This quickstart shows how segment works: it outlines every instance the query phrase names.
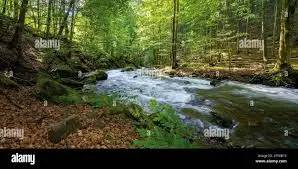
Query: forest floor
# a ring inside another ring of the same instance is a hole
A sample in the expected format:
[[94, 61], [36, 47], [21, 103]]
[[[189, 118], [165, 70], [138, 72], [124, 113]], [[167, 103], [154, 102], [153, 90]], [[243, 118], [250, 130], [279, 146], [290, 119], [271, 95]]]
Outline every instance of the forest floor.
[[[133, 148], [133, 141], [137, 139], [138, 135], [135, 130], [135, 129], [131, 123], [132, 121], [125, 116], [109, 114], [107, 110], [103, 109], [96, 109], [96, 111], [100, 111], [102, 114], [100, 118], [95, 118], [88, 115], [95, 110], [91, 106], [82, 104], [78, 105], [61, 106], [50, 103], [44, 106], [44, 102], [38, 100], [31, 96], [34, 93], [35, 87], [22, 87], [18, 89], [3, 89], [4, 95], [0, 95], [0, 122], [2, 129], [4, 125], [8, 129], [13, 129], [15, 128], [24, 129], [24, 138], [21, 139], [17, 138], [0, 138], [0, 148], [88, 148]], [[74, 114], [78, 115], [84, 127], [80, 129], [76, 132], [70, 135], [57, 144], [51, 143], [48, 138], [48, 131], [52, 124], [56, 123], [64, 119], [68, 116]]]

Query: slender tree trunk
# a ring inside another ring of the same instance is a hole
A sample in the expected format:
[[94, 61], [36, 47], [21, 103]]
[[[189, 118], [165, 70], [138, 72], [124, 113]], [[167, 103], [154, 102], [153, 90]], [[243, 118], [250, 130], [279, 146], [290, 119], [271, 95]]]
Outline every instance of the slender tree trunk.
[[72, 12], [71, 25], [70, 35], [70, 39], [72, 42], [74, 31], [75, 23], [75, 19], [77, 15], [77, 12], [75, 6], [76, 8], [76, 4], [74, 3]]
[[176, 60], [176, 41], [175, 36], [176, 32], [175, 34], [176, 30], [176, 20], [177, 4], [177, 0], [173, 0], [174, 2], [174, 8], [173, 17], [172, 32], [172, 69], [175, 69], [177, 65]]
[[[32, 8], [32, 12], [31, 10], [33, 19], [34, 25], [35, 30], [37, 27], [37, 17], [36, 19], [34, 8]], [[33, 6], [32, 2], [33, 3], [31, 0], [29, 5], [32, 6]]]
[[4, 0], [3, 9], [2, 10], [2, 14], [5, 15], [6, 11], [7, 0]]
[[178, 37], [179, 23], [179, 12], [180, 8], [179, 4], [179, 0], [177, 0], [176, 3], [177, 3], [176, 8], [177, 8], [176, 11], [176, 19], [175, 26], [176, 24], [175, 28], [176, 26], [175, 31], [175, 54], [176, 58], [175, 69], [178, 65], [177, 60], [177, 51], [178, 53], [177, 47]]
[[267, 40], [264, 26], [265, 18], [265, 7], [264, 0], [262, 0], [262, 38], [263, 42], [262, 46], [263, 50], [263, 57], [264, 65], [266, 64], [267, 58], [266, 60], [267, 56], [267, 42], [266, 44]]
[[20, 14], [18, 21], [13, 38], [10, 44], [11, 47], [16, 48], [19, 54], [18, 57], [18, 61], [20, 61], [23, 56], [22, 53], [22, 44], [24, 28], [24, 25], [26, 13], [29, 0], [23, 0], [22, 3]]
[[40, 0], [37, 0], [37, 21], [38, 31], [40, 31]]
[[8, 16], [12, 17], [13, 15], [13, 1], [11, 0], [9, 2], [9, 7]]
[[57, 38], [60, 38], [64, 29], [67, 25], [67, 20], [70, 12], [74, 4], [75, 0], [71, 0], [68, 8], [67, 13], [65, 13], [62, 23], [61, 23], [59, 31], [57, 36], [59, 37]]
[[46, 32], [46, 37], [49, 37], [51, 25], [51, 16], [52, 8], [51, 10], [52, 6], [53, 0], [49, 0], [48, 5], [47, 21], [46, 25], [47, 23]]
[[[246, 40], [248, 37], [248, 30], [249, 18], [247, 16], [246, 25]], [[246, 54], [248, 54], [249, 50], [250, 49], [246, 48]]]
[[14, 18], [17, 19], [18, 19], [18, 14], [19, 10], [18, 5], [18, 0], [14, 0]]
[[277, 20], [277, 9], [278, 11], [277, 4], [278, 0], [275, 0], [275, 7], [274, 20], [273, 35], [273, 40], [272, 45], [273, 47], [272, 52], [272, 56], [275, 57], [275, 44], [276, 32], [276, 28], [277, 22], [276, 24]]
[[57, 8], [56, 10], [57, 4], [57, 0], [54, 0], [52, 10], [52, 16], [53, 20], [52, 18], [53, 22], [54, 34], [55, 36], [57, 32]]

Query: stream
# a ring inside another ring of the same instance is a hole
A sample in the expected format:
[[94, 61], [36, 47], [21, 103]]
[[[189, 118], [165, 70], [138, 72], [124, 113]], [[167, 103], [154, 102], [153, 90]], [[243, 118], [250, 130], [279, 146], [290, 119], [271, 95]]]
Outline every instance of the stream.
[[262, 85], [248, 84], [229, 81], [223, 81], [220, 85], [215, 87], [210, 85], [210, 81], [207, 79], [188, 77], [169, 77], [165, 75], [154, 76], [152, 75], [156, 70], [143, 69], [135, 71], [123, 72], [117, 69], [108, 71], [108, 80], [98, 82], [97, 87], [98, 92], [103, 93], [118, 93], [124, 97], [131, 98], [135, 98], [144, 109], [148, 110], [147, 106], [150, 100], [154, 99], [161, 103], [165, 103], [175, 107], [181, 120], [190, 125], [194, 126], [199, 130], [212, 126], [224, 129], [228, 129], [231, 131], [229, 141], [236, 145], [251, 146], [259, 148], [298, 148], [298, 89], [290, 89], [278, 87], [270, 87]]

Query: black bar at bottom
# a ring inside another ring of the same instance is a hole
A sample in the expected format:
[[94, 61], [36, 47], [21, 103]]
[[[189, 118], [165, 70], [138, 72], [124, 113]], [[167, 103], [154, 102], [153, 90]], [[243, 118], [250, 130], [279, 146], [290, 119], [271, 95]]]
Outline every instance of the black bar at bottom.
[[[103, 168], [117, 166], [123, 167], [136, 166], [139, 168], [146, 166], [160, 167], [160, 165], [170, 167], [168, 166], [181, 167], [202, 168], [214, 166], [224, 167], [237, 166], [237, 167], [262, 168], [267, 166], [271, 168], [287, 168], [291, 167], [298, 168], [298, 149], [277, 149], [273, 150], [263, 149], [153, 149], [123, 149], [113, 150], [105, 149], [99, 150], [89, 149], [87, 150], [77, 149], [13, 149], [15, 150], [0, 149], [0, 168], [57, 168], [60, 166], [70, 167], [71, 166], [96, 166], [94, 168]], [[17, 152], [20, 155], [35, 155], [34, 165], [30, 165], [30, 161], [29, 156], [17, 156], [20, 158], [19, 163], [12, 163], [13, 160], [12, 155], [16, 155]], [[22, 161], [27, 158], [27, 163]]]

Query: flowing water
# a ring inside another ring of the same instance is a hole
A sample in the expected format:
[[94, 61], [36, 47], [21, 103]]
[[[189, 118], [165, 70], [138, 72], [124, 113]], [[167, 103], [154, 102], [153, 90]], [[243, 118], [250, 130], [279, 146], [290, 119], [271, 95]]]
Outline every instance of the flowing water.
[[269, 148], [298, 148], [298, 89], [277, 88], [260, 85], [249, 84], [227, 81], [222, 83], [216, 87], [211, 86], [209, 80], [197, 78], [183, 77], [170, 77], [163, 75], [158, 77], [154, 76], [143, 75], [140, 71], [122, 72], [119, 70], [112, 70], [108, 72], [108, 80], [98, 82], [98, 91], [112, 93], [117, 92], [124, 96], [133, 97], [145, 108], [151, 99], [155, 99], [159, 102], [169, 104], [176, 108], [180, 118], [186, 123], [196, 127], [199, 130], [213, 126], [220, 128], [225, 128], [231, 130], [231, 135], [229, 139], [233, 144], [238, 145], [251, 146]]

